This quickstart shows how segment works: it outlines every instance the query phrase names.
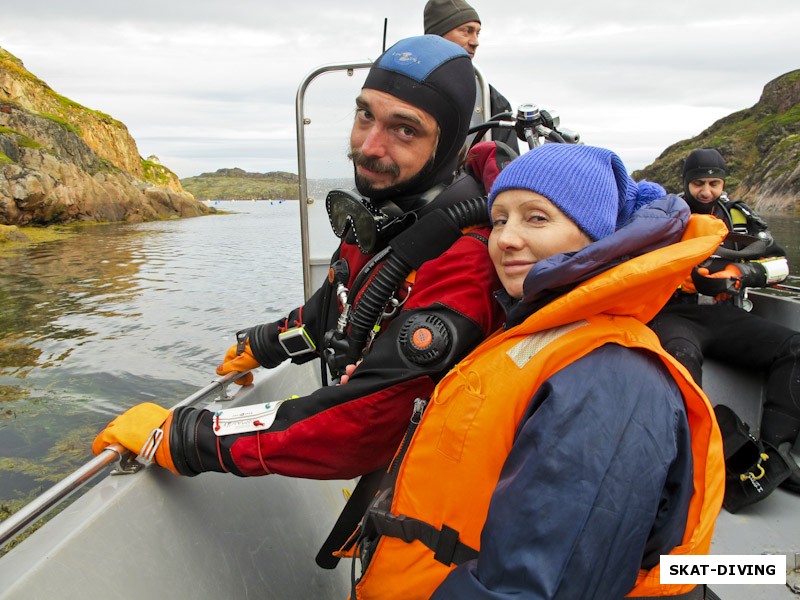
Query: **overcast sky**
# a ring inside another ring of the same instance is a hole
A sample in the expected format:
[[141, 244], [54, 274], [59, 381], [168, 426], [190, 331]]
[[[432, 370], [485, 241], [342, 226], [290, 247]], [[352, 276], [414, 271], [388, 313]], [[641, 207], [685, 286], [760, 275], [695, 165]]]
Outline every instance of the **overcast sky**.
[[[181, 178], [229, 166], [260, 172], [283, 170], [296, 172], [295, 95], [302, 78], [321, 64], [372, 60], [381, 53], [384, 18], [388, 18], [387, 42], [422, 33], [423, 0], [300, 0], [290, 1], [260, 0], [68, 0], [0, 0], [0, 46], [20, 58], [28, 69], [62, 95], [125, 122], [143, 157], [155, 155]], [[668, 0], [662, 1], [604, 0], [474, 0], [483, 28], [475, 63], [515, 107], [529, 102], [559, 114], [562, 126], [579, 132], [584, 142], [616, 150], [631, 171], [650, 164], [669, 144], [696, 135], [723, 116], [756, 104], [765, 83], [800, 66], [800, 2], [796, 0]], [[345, 132], [353, 113], [349, 98], [340, 109]], [[335, 149], [338, 161], [345, 153], [345, 139]], [[319, 176], [333, 176], [320, 167]]]

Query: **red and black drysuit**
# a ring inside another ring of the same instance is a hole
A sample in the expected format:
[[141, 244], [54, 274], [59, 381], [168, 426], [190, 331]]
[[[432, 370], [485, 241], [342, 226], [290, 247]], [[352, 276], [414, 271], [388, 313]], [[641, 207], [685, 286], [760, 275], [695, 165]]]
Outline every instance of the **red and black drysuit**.
[[[398, 447], [412, 413], [414, 398], [429, 397], [437, 381], [478, 343], [501, 325], [502, 319], [492, 295], [500, 286], [486, 247], [489, 230], [488, 226], [460, 236], [443, 254], [422, 264], [416, 271], [413, 286], [399, 314], [383, 327], [347, 384], [323, 387], [310, 394], [281, 404], [273, 425], [268, 430], [216, 437], [210, 411], [192, 408], [176, 409], [170, 431], [170, 449], [176, 469], [183, 475], [195, 475], [204, 471], [226, 471], [245, 477], [272, 473], [314, 479], [348, 479], [386, 467]], [[252, 353], [263, 367], [274, 367], [288, 358], [276, 337], [281, 329], [303, 323], [319, 349], [325, 332], [335, 327], [340, 305], [333, 290], [326, 290], [327, 282], [301, 306], [281, 320], [252, 328], [248, 336]], [[413, 363], [399, 333], [410, 319], [420, 315], [437, 318], [445, 325], [446, 349], [425, 364]], [[484, 195], [483, 187], [469, 176], [463, 176], [423, 209], [425, 213], [452, 202]], [[365, 255], [345, 237], [331, 261], [346, 260], [349, 267], [348, 287], [352, 286], [362, 267], [375, 255]], [[317, 352], [294, 358], [297, 364], [319, 357]]]

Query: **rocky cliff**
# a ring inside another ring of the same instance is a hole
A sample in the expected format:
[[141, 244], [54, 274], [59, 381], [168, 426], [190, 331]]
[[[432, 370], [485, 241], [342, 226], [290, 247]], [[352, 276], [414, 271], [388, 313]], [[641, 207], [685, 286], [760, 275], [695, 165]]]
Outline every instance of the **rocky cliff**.
[[0, 48], [0, 225], [44, 225], [77, 221], [125, 221], [134, 222], [179, 216], [185, 217], [213, 212], [183, 189], [177, 177], [153, 157], [143, 159], [125, 125], [103, 113], [86, 108], [58, 94], [27, 70], [19, 59]]
[[767, 83], [758, 102], [752, 107], [732, 114], [716, 122], [697, 136], [670, 146], [649, 166], [632, 174], [636, 180], [644, 178], [660, 183], [673, 193], [682, 191], [681, 173], [684, 159], [691, 150], [702, 147], [715, 148], [726, 158], [730, 174], [726, 181], [726, 189], [731, 197], [745, 201], [758, 211], [788, 211], [800, 209], [800, 70], [795, 70]]

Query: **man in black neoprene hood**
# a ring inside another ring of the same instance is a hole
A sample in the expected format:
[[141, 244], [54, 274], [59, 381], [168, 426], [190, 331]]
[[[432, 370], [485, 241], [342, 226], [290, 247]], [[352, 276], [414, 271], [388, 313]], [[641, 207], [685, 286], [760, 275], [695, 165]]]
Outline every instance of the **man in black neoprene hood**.
[[[380, 322], [380, 331], [362, 355], [348, 365], [346, 385], [327, 385], [303, 397], [283, 400], [273, 417], [226, 435], [222, 426], [236, 416], [183, 407], [173, 412], [152, 403], [139, 404], [117, 418], [94, 440], [95, 453], [115, 441], [138, 454], [153, 429], [163, 430], [163, 440], [154, 453], [156, 463], [184, 476], [206, 471], [221, 471], [243, 476], [278, 474], [315, 479], [347, 479], [385, 468], [396, 451], [412, 415], [415, 399], [429, 396], [438, 380], [461, 358], [503, 322], [492, 294], [500, 285], [487, 251], [488, 224], [463, 234], [459, 226], [446, 235], [416, 228], [442, 213], [434, 209], [485, 195], [483, 185], [466, 173], [455, 171], [465, 141], [476, 94], [471, 59], [462, 48], [438, 36], [428, 35], [402, 40], [387, 50], [372, 66], [357, 100], [349, 145], [359, 193], [328, 194], [330, 221], [342, 241], [331, 259], [332, 273], [344, 274], [340, 282], [348, 289], [349, 315], [357, 314], [374, 281], [380, 277], [403, 236], [414, 251], [440, 246], [438, 254], [420, 261], [393, 294], [401, 307], [395, 315]], [[217, 370], [218, 374], [275, 366], [290, 358], [295, 364], [319, 359], [342, 311], [335, 280], [326, 282], [302, 305], [278, 320], [244, 329]], [[387, 234], [398, 215], [403, 218], [411, 213], [420, 220], [393, 237]], [[374, 226], [370, 234], [375, 246], [367, 248], [359, 227]], [[252, 380], [250, 373], [238, 381], [244, 384]], [[353, 335], [353, 319], [345, 334]], [[486, 220], [485, 203], [479, 214]], [[388, 258], [380, 254], [389, 247]]]
[[[766, 497], [779, 485], [800, 493], [800, 455], [792, 456], [792, 448], [800, 449], [800, 333], [750, 312], [744, 296], [745, 289], [768, 287], [785, 279], [789, 272], [785, 252], [772, 236], [765, 221], [743, 202], [730, 199], [724, 191], [728, 170], [726, 162], [718, 150], [711, 148], [693, 150], [685, 160], [682, 173], [684, 191], [682, 195], [694, 213], [711, 214], [724, 221], [731, 232], [712, 258], [697, 267], [650, 324], [659, 337], [664, 348], [684, 365], [698, 384], [702, 385], [704, 358], [710, 358], [738, 368], [764, 371], [767, 375], [761, 423], [749, 423], [753, 430], [760, 430], [760, 440], [764, 447], [761, 453], [771, 457], [766, 461], [767, 475], [755, 486], [736, 476], [727, 484], [724, 507], [732, 512]], [[718, 418], [725, 440], [728, 413], [721, 417], [718, 407]], [[725, 398], [711, 399], [725, 405]], [[761, 397], [752, 399], [754, 403], [762, 403]]]
[[[390, 185], [379, 187], [359, 173], [360, 162], [369, 162], [366, 158], [360, 161], [358, 157], [361, 153], [353, 149], [349, 154], [354, 163], [356, 183], [359, 192], [374, 201], [389, 199], [397, 200], [422, 194], [437, 185], [450, 183], [453, 178], [474, 101], [475, 92], [471, 70], [461, 56], [458, 60], [451, 60], [432, 69], [429, 63], [421, 61], [407, 51], [384, 54], [369, 72], [362, 89], [379, 91], [418, 107], [434, 118], [439, 128], [438, 143], [432, 156], [415, 176], [405, 180], [393, 181]], [[416, 80], [424, 80], [425, 85], [417, 85]], [[448, 44], [447, 51], [453, 50]]]

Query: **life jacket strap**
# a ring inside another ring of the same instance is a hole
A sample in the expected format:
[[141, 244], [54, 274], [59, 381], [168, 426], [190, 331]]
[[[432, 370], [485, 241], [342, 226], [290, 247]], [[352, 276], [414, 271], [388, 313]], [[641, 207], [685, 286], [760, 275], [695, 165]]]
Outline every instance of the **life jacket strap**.
[[408, 543], [416, 540], [422, 543], [433, 552], [436, 560], [448, 566], [452, 564], [458, 565], [478, 557], [480, 552], [458, 540], [459, 532], [444, 524], [441, 530], [423, 521], [403, 515], [395, 515], [387, 511], [371, 508], [368, 513], [369, 520], [379, 535], [398, 538]]
[[319, 567], [327, 569], [335, 569], [340, 559], [334, 553], [345, 545], [358, 525], [374, 497], [385, 474], [385, 470], [381, 469], [361, 476], [353, 492], [350, 496], [327, 538], [321, 547], [315, 559]]

